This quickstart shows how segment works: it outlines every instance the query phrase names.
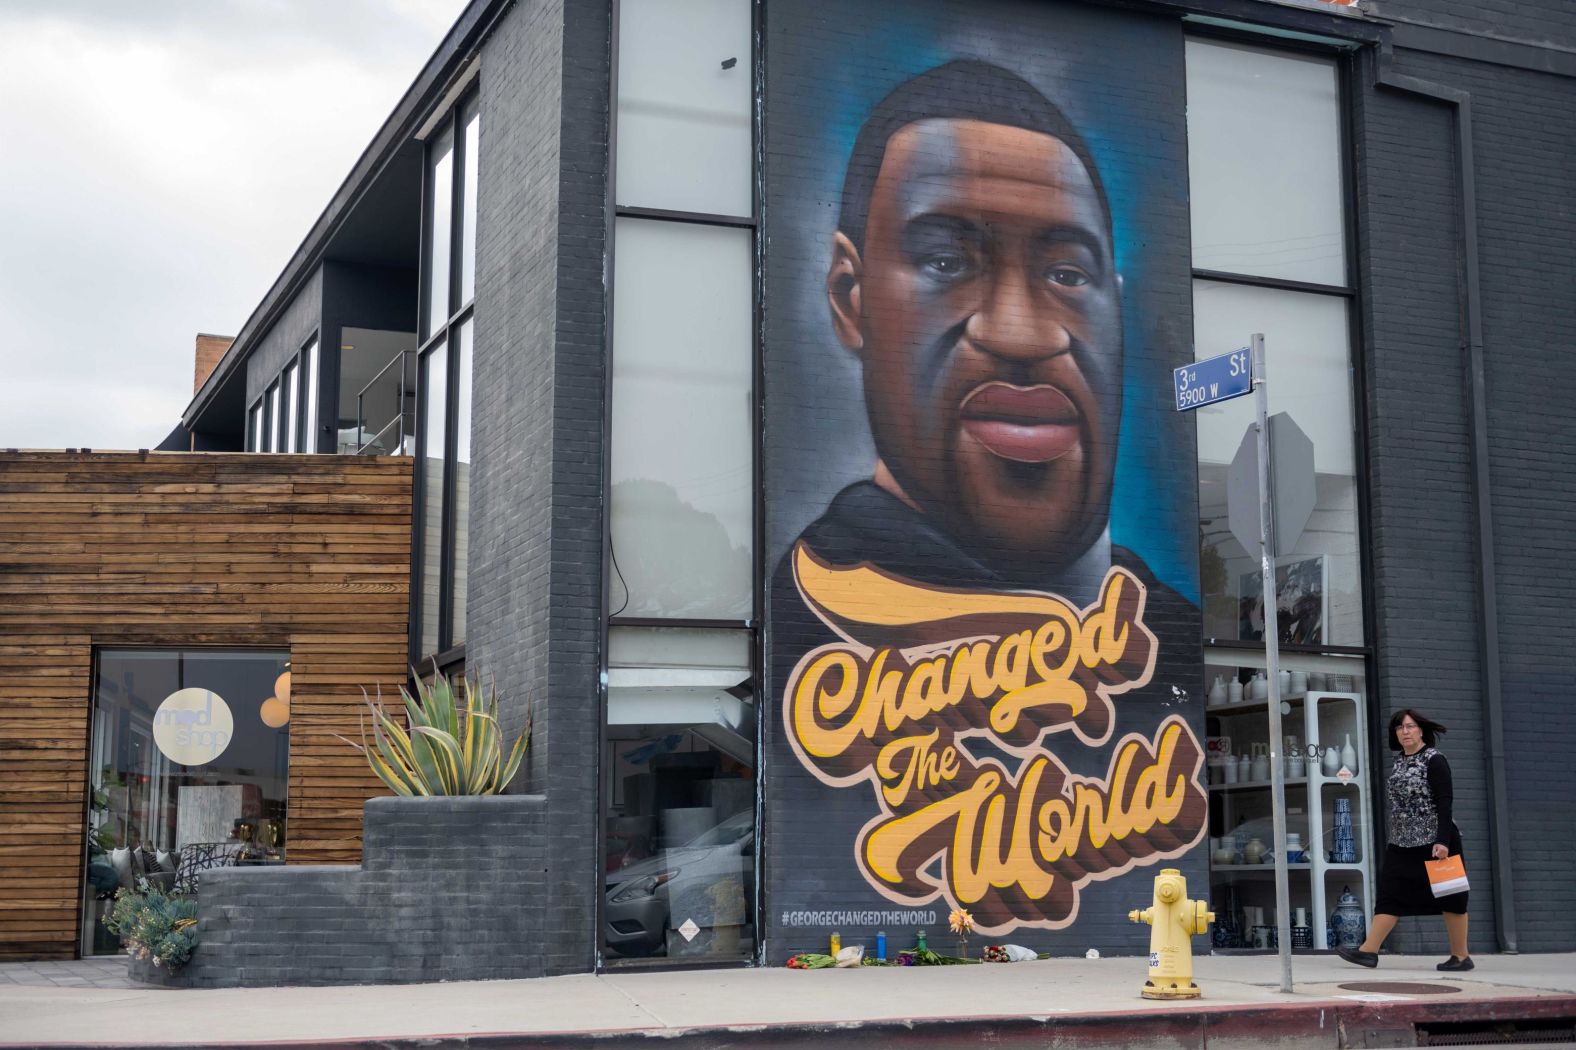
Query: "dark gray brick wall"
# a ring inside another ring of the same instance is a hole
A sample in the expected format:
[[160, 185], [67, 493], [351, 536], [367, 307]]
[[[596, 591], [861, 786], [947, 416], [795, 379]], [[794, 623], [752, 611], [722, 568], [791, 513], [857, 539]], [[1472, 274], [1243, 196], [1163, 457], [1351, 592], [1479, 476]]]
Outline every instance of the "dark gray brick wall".
[[[361, 866], [297, 866], [214, 869], [202, 875], [198, 901], [199, 943], [191, 961], [176, 974], [150, 974], [162, 983], [193, 987], [382, 983], [519, 978], [543, 975], [549, 847], [546, 800], [539, 796], [507, 796], [369, 800], [365, 808], [364, 862]], [[146, 966], [138, 966], [133, 976], [148, 975]]]
[[[1576, 678], [1576, 656], [1567, 638], [1566, 613], [1576, 586], [1576, 560], [1567, 541], [1576, 523], [1576, 478], [1565, 442], [1576, 384], [1568, 353], [1576, 327], [1567, 281], [1576, 259], [1576, 141], [1568, 132], [1576, 85], [1571, 79], [1469, 61], [1401, 52], [1397, 71], [1471, 92], [1489, 421], [1488, 425], [1514, 886], [1522, 950], [1559, 950], [1576, 938], [1576, 841], [1576, 777], [1560, 696]], [[1413, 703], [1451, 726], [1445, 747], [1456, 771], [1461, 825], [1473, 874], [1473, 944], [1481, 950], [1494, 944], [1486, 755], [1475, 566], [1477, 556], [1468, 441], [1454, 142], [1449, 108], [1382, 91], [1368, 98], [1362, 130], [1371, 324], [1369, 361], [1374, 538], [1379, 604], [1378, 638], [1385, 712]], [[1576, 15], [1563, 4], [1473, 4], [1487, 18], [1537, 18], [1553, 32]], [[1438, 922], [1422, 922], [1400, 944], [1443, 950]], [[1463, 4], [1438, 11], [1441, 23]]]
[[1378, 17], [1416, 22], [1433, 27], [1569, 49], [1576, 48], [1576, 6], [1561, 0], [1382, 0], [1364, 0], [1363, 7]]
[[548, 868], [541, 949], [546, 972], [585, 971], [593, 964], [600, 867], [596, 858], [596, 775], [600, 733], [599, 672], [601, 593], [601, 430], [604, 345], [602, 292], [608, 35], [607, 13], [590, 5], [575, 5], [567, 23], [562, 2], [545, 0], [512, 6], [483, 46], [473, 449], [468, 667], [497, 682], [510, 731], [532, 710], [535, 731], [521, 788], [547, 794]]

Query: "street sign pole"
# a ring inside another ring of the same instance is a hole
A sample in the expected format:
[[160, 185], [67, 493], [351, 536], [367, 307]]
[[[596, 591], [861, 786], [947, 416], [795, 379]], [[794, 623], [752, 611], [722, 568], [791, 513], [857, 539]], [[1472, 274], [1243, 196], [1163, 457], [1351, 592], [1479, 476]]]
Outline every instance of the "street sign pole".
[[[1290, 993], [1292, 989], [1288, 871], [1286, 857], [1285, 789], [1275, 568], [1274, 508], [1263, 334], [1255, 333], [1249, 347], [1173, 369], [1176, 410], [1189, 411], [1251, 393], [1256, 395], [1256, 432], [1258, 507], [1258, 545], [1263, 579], [1264, 635], [1267, 662], [1269, 743], [1271, 767], [1274, 871], [1277, 939], [1282, 974], [1281, 991]], [[1252, 539], [1250, 529], [1234, 523], [1231, 530], [1248, 547]], [[1289, 528], [1300, 529], [1305, 516]], [[1243, 498], [1244, 509], [1252, 504]]]
[[1290, 993], [1292, 989], [1288, 871], [1286, 856], [1286, 811], [1279, 654], [1272, 482], [1267, 392], [1263, 334], [1255, 333], [1251, 339], [1253, 387], [1255, 391], [1260, 515], [1260, 549], [1264, 635], [1268, 684], [1268, 723], [1271, 770], [1274, 867], [1278, 951], [1281, 967], [1281, 992]]

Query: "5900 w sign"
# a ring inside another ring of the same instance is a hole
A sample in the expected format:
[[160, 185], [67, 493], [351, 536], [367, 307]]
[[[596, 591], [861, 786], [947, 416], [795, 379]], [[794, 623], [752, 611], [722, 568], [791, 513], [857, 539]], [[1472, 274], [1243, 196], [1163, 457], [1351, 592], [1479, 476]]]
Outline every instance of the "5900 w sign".
[[1252, 392], [1252, 358], [1249, 348], [1242, 348], [1229, 353], [1174, 369], [1177, 411], [1185, 411], [1231, 399]]

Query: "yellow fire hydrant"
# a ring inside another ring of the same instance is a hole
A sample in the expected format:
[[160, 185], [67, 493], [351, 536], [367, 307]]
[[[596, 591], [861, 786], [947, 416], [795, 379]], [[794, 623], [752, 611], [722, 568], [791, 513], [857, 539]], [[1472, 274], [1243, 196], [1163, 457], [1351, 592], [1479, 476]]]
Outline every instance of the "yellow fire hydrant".
[[1129, 921], [1146, 923], [1152, 926], [1148, 978], [1142, 991], [1143, 997], [1153, 999], [1188, 999], [1201, 997], [1200, 991], [1193, 979], [1190, 936], [1204, 932], [1215, 917], [1205, 901], [1188, 900], [1186, 881], [1178, 869], [1165, 868], [1155, 877], [1152, 907], [1129, 912]]

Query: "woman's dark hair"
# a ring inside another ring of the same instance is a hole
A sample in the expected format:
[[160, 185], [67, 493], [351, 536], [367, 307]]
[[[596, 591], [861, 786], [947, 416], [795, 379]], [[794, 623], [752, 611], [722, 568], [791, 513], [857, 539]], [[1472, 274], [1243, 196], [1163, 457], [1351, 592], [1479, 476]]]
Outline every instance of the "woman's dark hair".
[[1425, 747], [1435, 747], [1438, 736], [1447, 732], [1447, 727], [1420, 714], [1414, 709], [1406, 708], [1398, 711], [1390, 718], [1388, 730], [1389, 746], [1392, 751], [1402, 751], [1397, 734], [1397, 730], [1404, 719], [1410, 716], [1420, 729]]

